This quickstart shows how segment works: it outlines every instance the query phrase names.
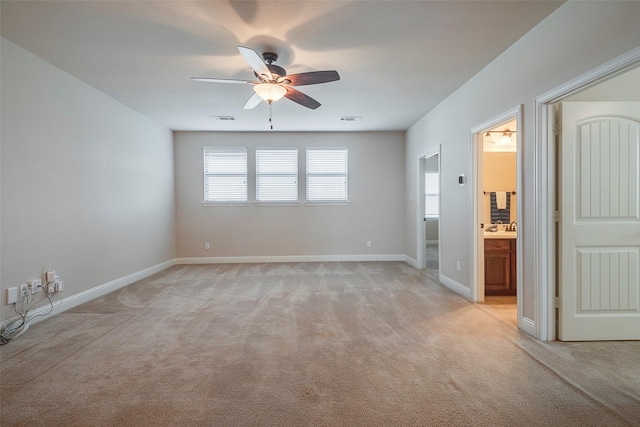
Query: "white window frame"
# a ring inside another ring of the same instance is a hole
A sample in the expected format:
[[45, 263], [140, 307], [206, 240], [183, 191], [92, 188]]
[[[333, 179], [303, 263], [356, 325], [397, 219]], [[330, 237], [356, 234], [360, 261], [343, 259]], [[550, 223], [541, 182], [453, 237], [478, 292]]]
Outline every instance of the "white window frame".
[[[310, 204], [349, 204], [349, 152], [348, 147], [307, 147], [305, 158], [306, 180], [305, 203]], [[310, 154], [331, 151], [344, 153], [344, 159], [340, 159], [341, 163], [335, 163], [324, 170], [318, 170], [314, 166], [310, 171]], [[344, 197], [340, 198], [324, 198], [311, 194], [316, 186], [310, 181], [319, 181], [322, 183], [323, 178], [327, 180], [327, 184], [334, 185], [336, 181], [343, 180], [343, 189]]]
[[[203, 149], [203, 205], [248, 205], [248, 155], [246, 146], [205, 146]], [[227, 198], [208, 198], [212, 191], [209, 189], [210, 181], [208, 178], [217, 178], [215, 177], [241, 180], [244, 185], [244, 191], [241, 190], [238, 196]], [[239, 158], [244, 160], [244, 169], [241, 163], [236, 165], [240, 168], [233, 171], [233, 168], [221, 168], [218, 170], [208, 170], [207, 163], [208, 156], [215, 153], [237, 159]]]
[[[257, 147], [255, 150], [255, 203], [265, 205], [272, 204], [281, 205], [286, 204], [297, 205], [299, 201], [299, 151], [298, 147]], [[277, 187], [283, 188], [289, 187], [290, 197], [277, 198]], [[275, 156], [267, 157], [270, 152], [274, 154], [279, 152], [285, 156], [279, 159]], [[276, 170], [278, 160], [288, 170]], [[290, 163], [295, 156], [295, 164]], [[270, 186], [269, 181], [270, 177], [273, 180]], [[265, 162], [260, 164], [262, 158]]]

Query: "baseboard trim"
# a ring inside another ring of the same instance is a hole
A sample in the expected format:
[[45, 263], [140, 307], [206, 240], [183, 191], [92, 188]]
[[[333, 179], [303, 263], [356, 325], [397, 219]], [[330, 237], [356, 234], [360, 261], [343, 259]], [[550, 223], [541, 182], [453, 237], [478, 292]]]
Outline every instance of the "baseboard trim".
[[440, 283], [457, 293], [466, 298], [471, 300], [471, 292], [470, 288], [440, 273], [439, 278]]
[[[51, 305], [45, 305], [29, 312], [29, 323], [34, 324], [96, 298], [124, 287], [175, 265], [175, 258], [164, 262], [113, 280], [62, 299], [53, 301], [53, 310], [51, 310]], [[4, 320], [0, 325], [1, 329], [18, 319], [19, 317]]]
[[222, 257], [184, 257], [175, 259], [175, 264], [179, 265], [190, 264], [222, 264], [227, 263], [231, 264], [254, 263], [275, 263], [298, 262], [350, 262], [354, 261], [359, 262], [384, 261], [406, 261], [406, 256], [398, 254], [380, 254], [378, 255], [320, 255], [266, 256], [244, 256]]
[[404, 260], [404, 262], [411, 266], [412, 267], [417, 270], [419, 270], [418, 265], [418, 261], [415, 259], [405, 255]]
[[535, 321], [529, 318], [523, 316], [520, 320], [518, 327], [523, 331], [528, 334], [534, 337], [536, 337], [536, 325]]

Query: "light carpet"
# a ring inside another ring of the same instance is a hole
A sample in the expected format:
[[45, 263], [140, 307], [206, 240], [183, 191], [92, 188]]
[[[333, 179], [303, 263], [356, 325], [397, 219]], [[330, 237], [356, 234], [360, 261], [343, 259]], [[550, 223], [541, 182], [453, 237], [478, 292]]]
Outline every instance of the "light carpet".
[[34, 325], [23, 336], [0, 348], [1, 425], [6, 426], [40, 425], [53, 426], [272, 425], [287, 426], [467, 426], [627, 426], [640, 424], [640, 342], [582, 343], [541, 343], [478, 305], [472, 304], [405, 264], [397, 262], [337, 263], [241, 264], [175, 266], [139, 282]]

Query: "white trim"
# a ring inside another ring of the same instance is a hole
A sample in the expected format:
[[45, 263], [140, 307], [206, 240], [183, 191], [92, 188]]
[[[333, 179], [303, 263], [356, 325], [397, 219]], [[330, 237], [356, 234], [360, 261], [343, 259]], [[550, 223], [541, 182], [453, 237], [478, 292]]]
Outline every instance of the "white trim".
[[535, 223], [534, 240], [534, 265], [533, 274], [537, 297], [535, 307], [538, 322], [535, 337], [543, 341], [555, 340], [555, 316], [554, 301], [556, 282], [555, 273], [556, 269], [555, 228], [553, 213], [555, 209], [556, 185], [554, 137], [552, 131], [553, 121], [552, 117], [553, 109], [536, 98], [534, 140], [536, 144], [534, 164], [538, 165], [534, 170], [535, 177], [534, 182], [535, 201], [534, 218]]
[[[439, 244], [439, 240], [437, 239], [435, 240], [425, 240], [426, 245], [429, 246], [434, 246]], [[429, 222], [431, 221], [427, 221], [425, 222]]]
[[301, 206], [301, 202], [297, 201], [255, 201], [254, 200], [253, 205], [257, 207], [281, 207], [285, 206], [292, 207], [296, 207]]
[[535, 157], [534, 161], [535, 189], [534, 229], [535, 259], [533, 272], [537, 298], [535, 307], [537, 320], [535, 337], [543, 341], [556, 340], [554, 299], [556, 290], [556, 262], [557, 256], [556, 247], [555, 224], [553, 217], [555, 206], [556, 187], [555, 156], [553, 141], [552, 105], [573, 94], [626, 71], [640, 64], [640, 46], [581, 75], [574, 79], [549, 91], [535, 99], [535, 127], [534, 131]]
[[[53, 310], [51, 310], [51, 305], [47, 304], [29, 312], [29, 323], [34, 324], [84, 303], [129, 285], [166, 269], [174, 265], [176, 260], [172, 259], [167, 261], [110, 281], [62, 299], [53, 301]], [[2, 328], [19, 318], [12, 318], [4, 321], [0, 324]], [[51, 296], [55, 298], [55, 293]]]
[[417, 260], [405, 255], [405, 257], [404, 262], [406, 263], [417, 270], [419, 270]]
[[585, 73], [580, 76], [537, 97], [536, 101], [544, 104], [555, 103], [571, 95], [619, 74], [626, 72], [640, 63], [640, 46], [612, 60]]
[[[437, 154], [438, 156], [438, 174], [441, 175], [441, 143], [435, 147], [418, 155], [417, 162], [417, 191], [416, 198], [417, 226], [416, 228], [418, 233], [417, 240], [417, 263], [415, 269], [422, 270], [426, 269], [425, 253], [426, 223], [430, 220], [424, 221], [425, 206], [422, 202], [425, 197], [425, 187], [423, 174], [424, 170], [421, 169], [422, 161]], [[441, 189], [441, 183], [439, 178], [438, 205], [438, 237], [441, 238], [441, 211], [440, 207]], [[441, 249], [439, 244], [439, 259], [441, 259]]]
[[439, 277], [439, 281], [441, 284], [469, 300], [471, 300], [471, 289], [468, 287], [440, 273]]
[[536, 326], [536, 322], [533, 320], [523, 316], [522, 318], [519, 318], [518, 323], [518, 328], [532, 336], [535, 336], [537, 331]]
[[176, 258], [174, 263], [179, 265], [190, 264], [223, 264], [227, 263], [231, 264], [252, 263], [277, 263], [300, 262], [348, 262], [395, 261], [406, 262], [407, 258], [404, 254], [380, 254], [378, 255], [301, 255], [279, 256], [242, 256], [220, 257], [192, 257]]
[[306, 206], [345, 206], [350, 205], [350, 201], [348, 200], [346, 201], [307, 201], [302, 203]]
[[210, 202], [205, 201], [200, 204], [204, 207], [241, 207], [248, 206], [251, 204], [248, 202], [214, 202], [210, 201]]
[[[480, 217], [483, 188], [481, 188], [482, 180], [481, 174], [482, 170], [478, 167], [484, 147], [483, 136], [485, 132], [500, 125], [515, 119], [518, 127], [514, 130], [518, 134], [516, 149], [516, 189], [517, 193], [516, 202], [516, 221], [520, 230], [524, 230], [523, 217], [523, 203], [524, 197], [522, 197], [523, 181], [523, 129], [522, 104], [507, 111], [471, 129], [470, 136], [472, 155], [472, 166], [473, 188], [472, 219], [471, 230], [473, 230], [473, 244], [471, 248], [472, 280], [470, 289], [472, 302], [484, 302], [484, 278], [480, 271], [484, 272], [484, 264], [479, 261], [484, 260], [484, 239], [478, 226], [482, 222]], [[524, 320], [523, 313], [523, 242], [522, 233], [518, 233], [519, 235], [516, 241], [516, 275], [517, 313], [518, 325]]]

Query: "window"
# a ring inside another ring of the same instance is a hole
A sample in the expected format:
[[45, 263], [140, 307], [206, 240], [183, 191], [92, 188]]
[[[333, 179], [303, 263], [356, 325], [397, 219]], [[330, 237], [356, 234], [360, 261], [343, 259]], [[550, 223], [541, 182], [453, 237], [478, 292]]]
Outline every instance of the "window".
[[311, 148], [306, 150], [306, 200], [309, 202], [348, 202], [348, 148]]
[[438, 198], [439, 188], [439, 172], [425, 172], [425, 217], [430, 218], [438, 218], [439, 214]]
[[256, 149], [256, 201], [261, 202], [298, 202], [298, 152], [297, 148], [291, 148], [289, 149]]
[[247, 151], [246, 147], [204, 147], [204, 202], [210, 202], [245, 203], [248, 201], [247, 192]]

